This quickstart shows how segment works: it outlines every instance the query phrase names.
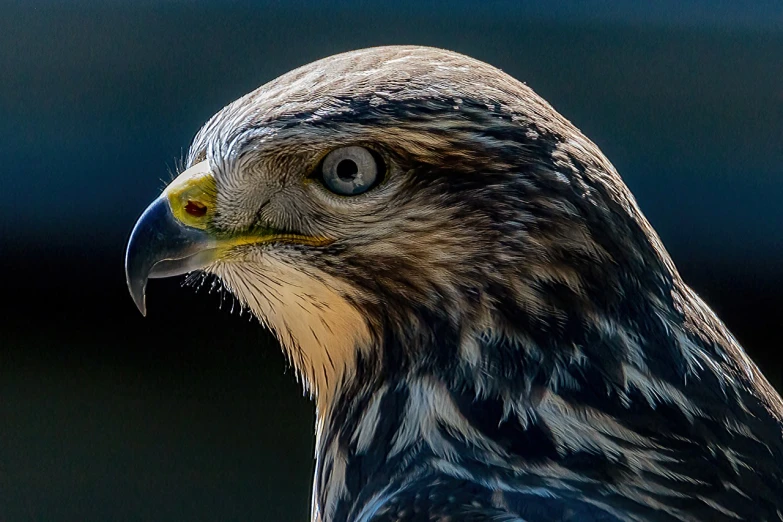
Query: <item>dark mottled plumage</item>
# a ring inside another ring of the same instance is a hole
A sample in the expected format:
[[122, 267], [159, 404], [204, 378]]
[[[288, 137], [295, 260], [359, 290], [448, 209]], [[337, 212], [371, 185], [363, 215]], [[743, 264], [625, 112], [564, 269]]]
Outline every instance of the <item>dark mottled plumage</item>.
[[[490, 66], [452, 52], [418, 47], [385, 47], [334, 56], [293, 71], [233, 103], [212, 118], [193, 141], [188, 165], [207, 160], [217, 188], [216, 207], [208, 229], [219, 235], [241, 234], [260, 227], [326, 240], [314, 245], [291, 239], [238, 245], [203, 269], [216, 275], [261, 321], [273, 328], [318, 405], [314, 518], [323, 522], [614, 521], [783, 521], [783, 406], [780, 399], [713, 312], [683, 283], [666, 251], [611, 164], [593, 144], [528, 87]], [[345, 145], [360, 145], [376, 151], [388, 169], [382, 184], [353, 199], [330, 196], [312, 175], [326, 152]]]

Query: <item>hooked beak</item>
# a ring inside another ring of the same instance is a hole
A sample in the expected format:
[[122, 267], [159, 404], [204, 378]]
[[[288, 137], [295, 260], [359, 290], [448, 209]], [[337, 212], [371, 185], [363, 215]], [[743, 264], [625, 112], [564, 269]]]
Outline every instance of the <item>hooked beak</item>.
[[126, 280], [131, 295], [140, 312], [146, 316], [145, 290], [149, 278], [160, 278], [181, 275], [207, 266], [217, 258], [220, 241], [206, 229], [209, 219], [214, 210], [215, 196], [214, 183], [207, 162], [203, 161], [182, 173], [143, 213], [135, 225], [128, 242], [125, 259]]
[[126, 250], [125, 264], [127, 284], [132, 298], [142, 315], [146, 315], [146, 287], [148, 278], [161, 278], [180, 275], [202, 268], [214, 261], [216, 254], [216, 243], [206, 232], [188, 227], [175, 219], [168, 201], [165, 197], [161, 196], [146, 209], [135, 225]]

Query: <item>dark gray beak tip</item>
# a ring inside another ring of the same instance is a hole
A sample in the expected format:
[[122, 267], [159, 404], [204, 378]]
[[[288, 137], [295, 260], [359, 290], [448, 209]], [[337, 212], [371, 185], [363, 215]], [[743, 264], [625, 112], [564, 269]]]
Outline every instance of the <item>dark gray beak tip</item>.
[[128, 285], [134, 303], [141, 314], [146, 317], [146, 284], [137, 284], [133, 285], [129, 280]]
[[146, 287], [148, 278], [147, 267], [141, 266], [138, 259], [134, 254], [136, 243], [134, 239], [137, 234], [138, 223], [132, 234], [126, 251], [125, 262], [126, 281], [129, 292], [136, 306], [143, 316], [146, 316]]
[[172, 219], [167, 201], [163, 198], [158, 198], [142, 214], [135, 225], [129, 239], [125, 255], [125, 267], [127, 287], [136, 306], [143, 316], [146, 316], [146, 287], [152, 267], [158, 262], [162, 254], [165, 229], [169, 227]]

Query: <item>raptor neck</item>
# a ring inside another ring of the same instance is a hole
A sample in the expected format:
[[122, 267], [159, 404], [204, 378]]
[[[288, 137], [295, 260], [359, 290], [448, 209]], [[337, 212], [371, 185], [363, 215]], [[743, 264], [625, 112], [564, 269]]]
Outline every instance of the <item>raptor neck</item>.
[[[424, 354], [446, 349], [453, 354], [450, 364], [424, 363], [407, 366], [406, 372], [384, 372], [381, 360], [355, 374], [353, 379], [343, 382], [328, 408], [319, 412], [314, 498], [324, 522], [358, 519], [356, 510], [388, 489], [399, 477], [427, 473], [474, 477], [484, 482], [496, 481], [499, 488], [533, 487], [542, 479], [540, 469], [564, 477], [575, 471], [598, 482], [629, 466], [625, 456], [632, 455], [639, 472], [656, 472], [659, 463], [651, 447], [681, 446], [684, 438], [708, 447], [718, 426], [731, 426], [735, 436], [747, 439], [747, 431], [780, 426], [779, 406], [766, 398], [763, 388], [768, 385], [712, 313], [686, 286], [673, 292], [672, 306], [644, 309], [647, 322], [634, 315], [626, 323], [606, 317], [580, 329], [561, 329], [559, 341], [553, 330], [517, 332], [507, 327], [449, 334], [446, 325], [438, 326], [440, 343], [458, 339], [456, 347], [419, 347]], [[531, 324], [522, 317], [514, 324]], [[427, 324], [438, 323], [430, 317]]]

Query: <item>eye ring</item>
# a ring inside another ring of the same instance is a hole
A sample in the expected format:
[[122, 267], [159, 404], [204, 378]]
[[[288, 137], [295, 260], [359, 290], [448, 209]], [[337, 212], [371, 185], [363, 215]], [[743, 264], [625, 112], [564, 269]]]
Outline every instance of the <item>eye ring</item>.
[[328, 153], [321, 163], [320, 174], [321, 180], [324, 186], [333, 193], [343, 196], [355, 196], [366, 192], [377, 185], [382, 180], [382, 164], [377, 155], [364, 147], [356, 146], [349, 146], [336, 149]]

